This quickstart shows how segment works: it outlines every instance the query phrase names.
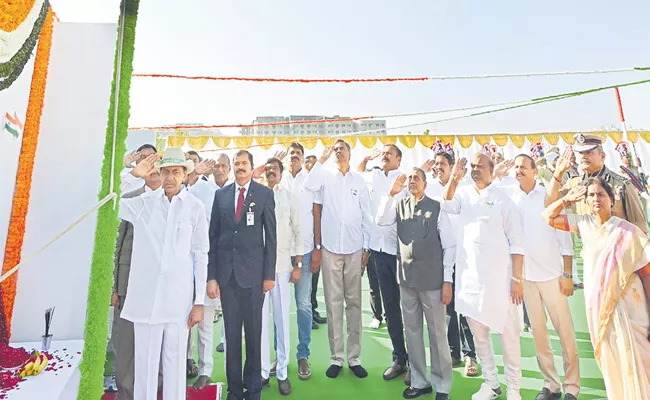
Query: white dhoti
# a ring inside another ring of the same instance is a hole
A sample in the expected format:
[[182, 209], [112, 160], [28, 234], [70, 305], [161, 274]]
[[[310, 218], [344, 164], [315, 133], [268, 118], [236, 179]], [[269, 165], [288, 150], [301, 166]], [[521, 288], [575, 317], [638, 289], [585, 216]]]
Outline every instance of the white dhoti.
[[163, 381], [163, 399], [168, 400], [186, 400], [186, 358], [188, 334], [187, 323], [172, 323], [158, 324], [134, 323], [135, 345], [135, 377], [134, 398], [140, 400], [157, 400], [158, 379], [160, 360], [162, 355]]
[[[214, 325], [214, 316], [216, 312], [216, 307], [205, 305], [204, 308], [204, 316], [201, 322], [194, 327], [190, 333], [190, 342], [193, 342], [195, 331], [197, 332], [198, 342], [199, 375], [211, 377], [214, 363], [213, 359]], [[194, 345], [188, 345], [188, 359], [192, 358]]]
[[275, 328], [275, 337], [277, 345], [276, 353], [277, 359], [276, 375], [278, 380], [285, 380], [289, 377], [287, 372], [289, 360], [290, 346], [289, 323], [289, 315], [291, 299], [291, 292], [290, 273], [284, 273], [276, 274], [275, 287], [270, 291], [265, 294], [262, 312], [262, 337], [261, 354], [262, 378], [269, 379], [271, 363], [270, 358], [270, 352], [274, 342], [270, 342], [269, 333], [271, 303], [273, 308], [273, 317]]

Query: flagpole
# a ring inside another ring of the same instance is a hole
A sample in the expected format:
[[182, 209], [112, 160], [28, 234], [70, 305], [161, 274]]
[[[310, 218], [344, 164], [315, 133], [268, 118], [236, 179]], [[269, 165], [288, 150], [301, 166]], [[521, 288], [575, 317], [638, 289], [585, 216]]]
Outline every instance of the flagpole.
[[629, 140], [629, 136], [627, 130], [626, 123], [623, 110], [622, 103], [620, 95], [619, 88], [615, 87], [614, 89], [615, 91], [620, 119], [622, 128], [623, 138], [624, 141], [630, 143], [633, 151], [634, 159], [634, 163], [636, 163], [636, 159], [638, 159], [638, 157], [634, 143]]

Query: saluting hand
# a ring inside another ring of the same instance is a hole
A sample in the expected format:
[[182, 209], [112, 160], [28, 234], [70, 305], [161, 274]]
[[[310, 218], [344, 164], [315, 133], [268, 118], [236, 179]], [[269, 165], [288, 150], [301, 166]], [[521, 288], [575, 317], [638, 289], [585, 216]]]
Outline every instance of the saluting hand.
[[330, 158], [334, 150], [334, 146], [326, 146], [323, 151], [322, 155], [319, 160], [320, 163], [323, 164]]
[[467, 158], [463, 157], [457, 162], [455, 164], [452, 170], [452, 175], [457, 177], [458, 180], [462, 179], [466, 174], [467, 172]]
[[391, 197], [393, 197], [400, 193], [404, 189], [406, 180], [407, 178], [405, 174], [400, 174], [395, 180], [391, 188], [390, 193], [389, 193]]
[[136, 165], [131, 172], [132, 175], [138, 178], [145, 178], [149, 176], [154, 168], [154, 163], [160, 159], [159, 155], [155, 153], [148, 156]]
[[567, 147], [567, 148], [557, 161], [556, 166], [556, 172], [561, 175], [557, 178], [561, 178], [573, 165], [573, 149], [571, 145]]

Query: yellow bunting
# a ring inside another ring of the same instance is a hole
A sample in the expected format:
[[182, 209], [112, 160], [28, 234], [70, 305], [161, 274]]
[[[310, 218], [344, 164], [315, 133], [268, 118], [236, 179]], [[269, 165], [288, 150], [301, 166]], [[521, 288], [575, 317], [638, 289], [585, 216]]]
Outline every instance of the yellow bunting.
[[167, 139], [168, 147], [182, 147], [185, 143], [186, 137], [182, 136], [168, 136]]
[[522, 148], [525, 142], [526, 137], [523, 135], [509, 135], [509, 138], [514, 145], [518, 148]]
[[563, 141], [568, 144], [573, 144], [574, 142], [574, 137], [573, 139], [574, 133], [561, 133], [559, 134]]
[[544, 138], [550, 145], [555, 146], [558, 144], [559, 140], [559, 134], [555, 134], [547, 133], [542, 135]]
[[253, 143], [253, 141], [254, 137], [248, 136], [246, 137], [234, 137], [233, 140], [237, 148], [246, 148], [250, 147]]
[[420, 143], [424, 146], [428, 148], [431, 148], [435, 143], [437, 139], [435, 136], [426, 135], [417, 136]]
[[414, 148], [416, 143], [417, 143], [417, 136], [413, 135], [406, 135], [404, 136], [400, 136], [399, 138], [401, 143], [406, 147], [410, 149]]
[[288, 137], [280, 136], [282, 137], [277, 137], [277, 143], [282, 145], [284, 148], [288, 148], [288, 147], [291, 143], [298, 142], [302, 144], [300, 140], [295, 136], [286, 136]]
[[474, 140], [474, 136], [472, 135], [458, 135], [457, 138], [461, 146], [461, 147], [466, 148], [470, 147]]
[[[629, 132], [628, 133], [628, 138], [630, 142], [635, 143], [639, 140], [638, 139], [639, 133], [635, 131], [631, 131]], [[643, 140], [647, 142], [650, 142], [650, 132], [646, 131], [643, 132], [639, 132]]]
[[192, 136], [194, 137], [189, 137], [188, 136], [187, 141], [190, 147], [194, 150], [200, 150], [207, 144], [209, 137], [210, 136]]
[[306, 149], [311, 150], [315, 148], [319, 141], [319, 137], [311, 137], [303, 138], [301, 137], [299, 141]]
[[451, 135], [446, 135], [448, 136], [437, 136], [437, 139], [441, 141], [443, 144], [444, 145], [450, 144], [454, 145], [455, 141], [455, 136]]
[[269, 150], [274, 145], [275, 141], [275, 137], [273, 136], [259, 136], [255, 138], [256, 142], [259, 146], [260, 147], [265, 150]]
[[156, 139], [156, 147], [159, 153], [165, 149], [166, 145], [166, 141], [164, 137], [157, 136]]
[[622, 132], [608, 132], [608, 137], [612, 140], [617, 143], [619, 143], [623, 140], [623, 136]]
[[494, 134], [496, 135], [492, 135], [492, 139], [493, 139], [496, 145], [502, 147], [506, 145], [507, 143], [508, 138], [507, 135], [503, 134]]
[[211, 136], [212, 140], [216, 147], [222, 149], [228, 147], [231, 141], [232, 137], [226, 136]]
[[347, 136], [339, 138], [342, 139], [347, 142], [350, 146], [351, 149], [354, 149], [357, 143], [357, 137], [355, 136]]
[[397, 138], [397, 136], [379, 136], [379, 140], [380, 140], [382, 144], [386, 145], [387, 144], [396, 144]]
[[337, 138], [329, 137], [322, 137], [321, 139], [321, 143], [325, 146], [332, 146], [336, 142]]
[[377, 137], [375, 136], [359, 136], [358, 139], [361, 144], [366, 148], [373, 148], [375, 145], [377, 141]]
[[527, 134], [526, 137], [531, 144], [540, 143], [542, 142], [542, 135], [540, 134]]
[[482, 146], [491, 142], [491, 136], [489, 135], [474, 135], [475, 140]]

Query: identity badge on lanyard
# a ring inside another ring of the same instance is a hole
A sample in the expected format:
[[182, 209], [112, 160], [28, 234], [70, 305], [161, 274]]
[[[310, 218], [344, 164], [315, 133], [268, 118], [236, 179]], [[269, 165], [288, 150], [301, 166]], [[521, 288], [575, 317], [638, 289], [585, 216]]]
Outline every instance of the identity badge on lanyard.
[[247, 226], [253, 226], [254, 224], [254, 212], [250, 211], [250, 208], [248, 213], [247, 211], [246, 217], [247, 221]]

